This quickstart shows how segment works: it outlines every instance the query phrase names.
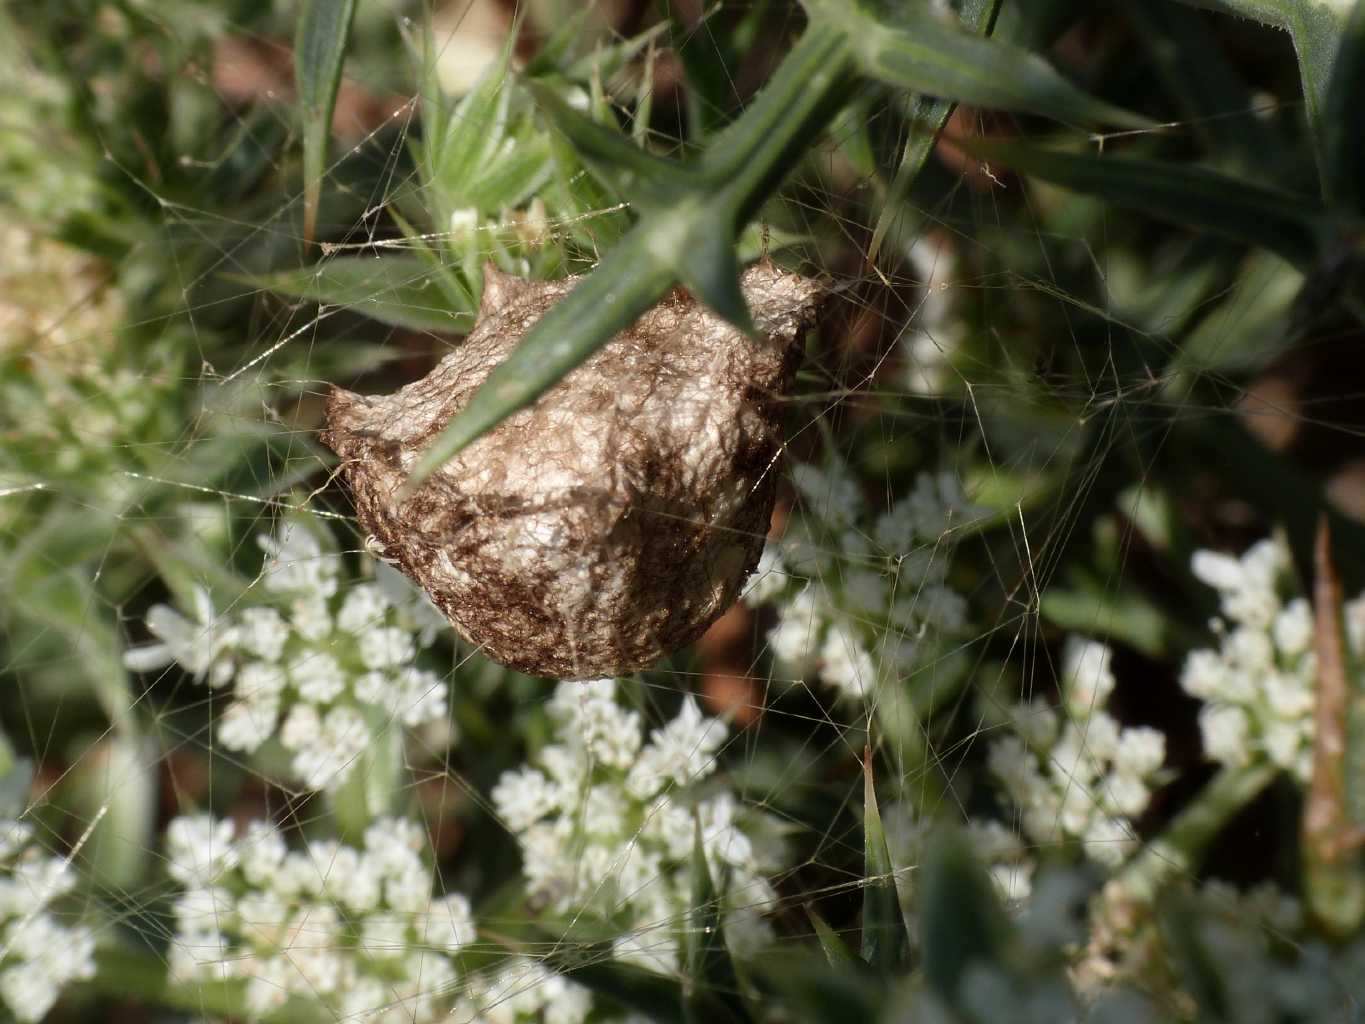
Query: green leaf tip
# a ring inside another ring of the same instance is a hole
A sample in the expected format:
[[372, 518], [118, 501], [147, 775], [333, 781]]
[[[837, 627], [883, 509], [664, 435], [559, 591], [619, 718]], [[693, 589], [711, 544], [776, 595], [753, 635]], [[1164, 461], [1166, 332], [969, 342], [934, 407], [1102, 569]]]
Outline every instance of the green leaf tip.
[[295, 38], [295, 77], [303, 128], [304, 222], [303, 231], [305, 242], [311, 243], [314, 237], [330, 124], [340, 83], [343, 60], [353, 21], [355, 0], [303, 0], [300, 6]]

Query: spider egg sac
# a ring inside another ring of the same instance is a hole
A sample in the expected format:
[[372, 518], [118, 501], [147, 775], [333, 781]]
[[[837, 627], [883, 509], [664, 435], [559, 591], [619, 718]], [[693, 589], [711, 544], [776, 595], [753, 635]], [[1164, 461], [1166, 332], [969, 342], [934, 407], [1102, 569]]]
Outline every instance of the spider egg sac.
[[430, 597], [463, 636], [491, 658], [531, 675], [564, 679], [605, 677], [633, 672], [694, 641], [733, 603], [761, 553], [774, 502], [782, 400], [790, 389], [805, 330], [814, 317], [821, 286], [764, 262], [745, 271], [741, 286], [761, 337], [748, 337], [678, 290], [616, 336], [528, 408], [518, 411], [444, 464], [403, 502], [395, 497], [419, 456], [539, 318], [573, 288], [578, 279], [531, 283], [488, 268], [479, 317], [470, 335], [424, 378], [386, 396], [365, 397], [334, 387], [322, 440], [340, 456], [361, 526]]

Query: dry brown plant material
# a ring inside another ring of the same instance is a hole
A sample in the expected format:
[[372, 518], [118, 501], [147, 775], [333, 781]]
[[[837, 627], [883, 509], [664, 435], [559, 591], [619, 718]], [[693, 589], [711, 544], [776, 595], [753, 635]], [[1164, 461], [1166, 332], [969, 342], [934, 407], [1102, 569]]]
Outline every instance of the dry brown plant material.
[[565, 679], [602, 677], [635, 672], [697, 639], [734, 601], [759, 557], [773, 508], [781, 433], [781, 399], [790, 389], [805, 329], [813, 319], [820, 287], [765, 263], [747, 269], [741, 284], [761, 338], [749, 338], [678, 290], [601, 348], [531, 407], [517, 412], [446, 463], [404, 502], [395, 497], [424, 448], [469, 401], [476, 388], [544, 313], [570, 291], [577, 281], [529, 282], [488, 269], [479, 318], [470, 336], [426, 377], [388, 396], [365, 397], [337, 388], [330, 395], [323, 441], [341, 456], [360, 522], [407, 575], [421, 585], [462, 635], [492, 658], [528, 674]]

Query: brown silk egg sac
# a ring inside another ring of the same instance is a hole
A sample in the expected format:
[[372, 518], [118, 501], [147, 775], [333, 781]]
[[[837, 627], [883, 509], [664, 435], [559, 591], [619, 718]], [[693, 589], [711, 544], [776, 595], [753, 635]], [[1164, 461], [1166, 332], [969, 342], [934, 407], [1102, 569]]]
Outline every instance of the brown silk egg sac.
[[463, 636], [494, 660], [531, 675], [564, 679], [595, 678], [634, 673], [695, 640], [733, 603], [760, 556], [775, 498], [783, 400], [791, 387], [805, 329], [813, 322], [820, 285], [764, 262], [745, 270], [741, 285], [760, 337], [748, 337], [678, 289], [619, 334], [528, 408], [518, 411], [444, 464], [403, 502], [396, 496], [423, 450], [466, 405], [478, 386], [578, 279], [533, 283], [488, 268], [479, 316], [471, 334], [424, 378], [386, 396], [363, 396], [335, 387], [329, 396], [323, 441], [340, 456], [361, 525], [430, 597]]

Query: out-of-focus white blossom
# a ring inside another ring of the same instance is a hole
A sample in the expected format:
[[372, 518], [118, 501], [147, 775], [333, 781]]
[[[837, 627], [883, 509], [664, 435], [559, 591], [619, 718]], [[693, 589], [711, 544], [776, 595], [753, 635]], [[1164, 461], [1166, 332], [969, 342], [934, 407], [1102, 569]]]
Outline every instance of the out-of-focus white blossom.
[[856, 482], [842, 464], [833, 461], [823, 469], [803, 463], [793, 467], [793, 479], [801, 499], [785, 536], [767, 546], [744, 597], [749, 605], [773, 604], [778, 618], [766, 637], [769, 650], [782, 669], [799, 677], [813, 671], [843, 699], [860, 702], [872, 696], [880, 676], [899, 678], [932, 661], [939, 676], [954, 670], [952, 650], [969, 628], [967, 602], [947, 582], [951, 530], [980, 517], [984, 512], [968, 502], [955, 475], [920, 473], [909, 493], [878, 515], [869, 511]]
[[1159, 731], [1145, 727], [1123, 728], [1103, 709], [1116, 684], [1111, 667], [1112, 653], [1103, 643], [1072, 637], [1065, 649], [1061, 677], [1061, 708], [1053, 712], [1038, 700], [1017, 704], [1010, 714], [1016, 733], [991, 743], [987, 766], [1018, 811], [1024, 832], [1037, 843], [1053, 843], [1065, 839], [1079, 840], [1088, 856], [1111, 867], [1123, 862], [1138, 845], [1132, 821], [1145, 810], [1165, 756], [1165, 738]]
[[70, 891], [74, 883], [67, 861], [46, 855], [33, 841], [32, 828], [20, 822], [0, 820], [0, 1001], [18, 1022], [36, 1022], [48, 1013], [68, 983], [94, 977], [94, 934], [87, 926], [63, 924], [51, 904]]
[[[1240, 559], [1208, 551], [1196, 552], [1191, 563], [1195, 576], [1218, 591], [1222, 617], [1213, 623], [1220, 640], [1219, 647], [1192, 651], [1182, 667], [1181, 684], [1187, 693], [1206, 702], [1198, 717], [1206, 757], [1226, 765], [1245, 765], [1263, 757], [1306, 783], [1311, 773], [1317, 659], [1314, 650], [1315, 616], [1307, 600], [1300, 596], [1285, 597], [1292, 559], [1282, 538], [1255, 543]], [[1344, 606], [1348, 642], [1357, 657], [1365, 650], [1365, 630], [1351, 631], [1352, 616], [1365, 615], [1365, 594]]]
[[470, 977], [451, 1019], [464, 1024], [583, 1024], [592, 1009], [592, 997], [589, 990], [547, 969], [542, 965], [526, 957], [513, 957], [494, 971]]
[[917, 239], [904, 251], [916, 276], [924, 291], [918, 306], [914, 309], [900, 341], [907, 363], [906, 384], [912, 393], [927, 395], [941, 394], [949, 382], [952, 357], [962, 344], [966, 331], [964, 322], [954, 312], [948, 292], [956, 263], [944, 238], [925, 234]]
[[632, 923], [616, 947], [617, 955], [658, 971], [678, 970], [676, 923], [691, 906], [689, 863], [697, 827], [725, 899], [727, 939], [741, 909], [745, 916], [735, 940], [752, 941], [763, 933], [761, 914], [773, 906], [776, 896], [764, 873], [774, 865], [752, 833], [768, 823], [761, 814], [743, 808], [724, 789], [701, 797], [691, 788], [711, 777], [728, 730], [721, 721], [705, 716], [692, 698], [685, 699], [676, 717], [644, 739], [639, 714], [618, 704], [613, 680], [560, 683], [548, 705], [557, 733], [531, 764], [504, 774], [491, 795], [499, 816], [520, 842], [529, 897], [563, 914], [592, 914], [604, 920]]
[[232, 698], [217, 721], [217, 740], [225, 749], [252, 754], [275, 735], [292, 755], [292, 774], [307, 787], [335, 791], [346, 779], [371, 740], [371, 726], [415, 728], [447, 717], [447, 686], [437, 675], [417, 665], [420, 649], [431, 644], [437, 635], [423, 597], [386, 578], [341, 587], [344, 567], [341, 557], [300, 521], [289, 520], [274, 537], [257, 538], [265, 556], [259, 588], [249, 591], [231, 612], [215, 615], [206, 590], [195, 589], [193, 620], [165, 605], [155, 605], [148, 613], [147, 626], [160, 642], [127, 651], [126, 666], [142, 672], [175, 662], [216, 688], [232, 684]]
[[169, 951], [170, 974], [175, 981], [244, 979], [246, 1007], [256, 1018], [273, 1013], [295, 994], [339, 1017], [392, 1024], [442, 1020], [456, 1001], [459, 976], [452, 958], [476, 938], [469, 902], [460, 894], [433, 896], [434, 878], [426, 859], [426, 838], [412, 822], [382, 819], [367, 829], [361, 849], [325, 841], [291, 852], [279, 831], [268, 822], [254, 821], [238, 837], [231, 822], [200, 816], [173, 820], [167, 834], [171, 876], [186, 885], [172, 906], [176, 927]]

